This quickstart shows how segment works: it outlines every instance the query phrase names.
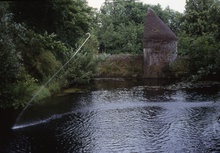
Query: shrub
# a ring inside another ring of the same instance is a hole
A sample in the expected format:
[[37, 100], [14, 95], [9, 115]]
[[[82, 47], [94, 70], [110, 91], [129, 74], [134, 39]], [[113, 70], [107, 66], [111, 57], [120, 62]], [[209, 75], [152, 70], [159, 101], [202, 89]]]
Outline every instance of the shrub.
[[189, 67], [189, 72], [194, 75], [194, 80], [195, 78], [199, 79], [205, 76], [212, 74], [218, 73], [220, 70], [220, 65], [219, 61], [220, 57], [219, 44], [215, 39], [214, 36], [208, 34], [203, 36], [197, 37], [181, 37], [179, 46], [181, 55], [189, 58], [190, 60]]
[[17, 74], [20, 72], [21, 64], [22, 59], [21, 54], [16, 48], [16, 40], [19, 39], [23, 39], [24, 37], [23, 33], [24, 33], [25, 28], [23, 26], [12, 21], [12, 14], [5, 12], [4, 13], [0, 13], [0, 88], [0, 107], [9, 107], [11, 104], [13, 100], [13, 89], [12, 85], [16, 80]]

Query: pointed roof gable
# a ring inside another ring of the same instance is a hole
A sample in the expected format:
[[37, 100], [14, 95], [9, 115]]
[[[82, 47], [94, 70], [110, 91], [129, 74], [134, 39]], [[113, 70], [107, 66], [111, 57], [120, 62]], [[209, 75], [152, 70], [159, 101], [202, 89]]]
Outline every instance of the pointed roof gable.
[[161, 42], [168, 42], [177, 40], [177, 38], [176, 36], [170, 28], [156, 15], [152, 9], [148, 9], [147, 15], [145, 23], [144, 34], [144, 46], [146, 46], [145, 44], [148, 42], [156, 41]]

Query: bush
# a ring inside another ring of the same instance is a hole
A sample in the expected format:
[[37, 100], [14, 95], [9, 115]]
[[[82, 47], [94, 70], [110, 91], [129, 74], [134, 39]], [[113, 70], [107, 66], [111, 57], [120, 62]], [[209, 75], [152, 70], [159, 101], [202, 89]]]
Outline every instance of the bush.
[[13, 93], [13, 84], [16, 80], [17, 74], [20, 72], [21, 64], [22, 59], [21, 54], [16, 48], [16, 41], [17, 39], [21, 39], [25, 36], [23, 34], [25, 29], [23, 26], [12, 21], [12, 14], [5, 12], [0, 14], [0, 65], [0, 107], [9, 107], [11, 104], [14, 98]]
[[29, 102], [33, 95], [35, 91], [38, 87], [36, 83], [38, 81], [25, 72], [25, 71], [24, 67], [21, 72], [16, 76], [17, 80], [13, 85], [13, 89], [12, 93], [14, 98], [13, 101], [13, 107], [17, 108], [21, 106], [22, 107], [23, 107]]
[[76, 57], [70, 64], [68, 68], [66, 73], [67, 79], [68, 79], [70, 84], [82, 84], [89, 83], [91, 79], [94, 75], [96, 71], [96, 67], [98, 63], [99, 60], [91, 53], [87, 52], [84, 49], [83, 53], [78, 53]]
[[[137, 78], [142, 76], [143, 68], [142, 69], [143, 63], [143, 57], [139, 55], [125, 54], [116, 54], [118, 55], [113, 55], [103, 56], [107, 59], [101, 61], [98, 66], [98, 77], [118, 77], [133, 78]], [[100, 55], [101, 60], [102, 59], [102, 55]]]
[[66, 71], [66, 76], [69, 81], [70, 84], [82, 84], [89, 83], [92, 77], [93, 76], [94, 76], [96, 72], [96, 68], [100, 59], [95, 56], [98, 51], [97, 52], [98, 46], [98, 42], [95, 36], [92, 35], [86, 44], [84, 45], [82, 50], [77, 54], [76, 55], [74, 59], [70, 62], [68, 67]]
[[[11, 5], [11, 10], [15, 9], [14, 12], [31, 11], [33, 14], [32, 8], [26, 7], [26, 2], [21, 3], [11, 2], [0, 2], [0, 88], [0, 107], [16, 107], [14, 108], [23, 107], [34, 97], [33, 101], [38, 101], [60, 90], [60, 88], [67, 84], [66, 77], [75, 83], [83, 83], [88, 82], [95, 71], [95, 66], [97, 59], [93, 56], [97, 49], [97, 41], [94, 35], [85, 47], [84, 52], [78, 55], [76, 60], [72, 61], [71, 67], [68, 68], [66, 76], [63, 69], [56, 78], [51, 78], [73, 54], [73, 50], [70, 46], [76, 49], [77, 45], [76, 43], [82, 34], [89, 29], [90, 21], [91, 17], [87, 14], [91, 13], [90, 7], [86, 7], [85, 2], [77, 2], [69, 0], [68, 2], [59, 2], [57, 1], [49, 2], [53, 8], [56, 7], [56, 15], [59, 22], [54, 23], [52, 22], [48, 22], [50, 25], [55, 26], [55, 31], [50, 31], [46, 29], [42, 29], [44, 24], [40, 25], [34, 24], [33, 26], [30, 22], [40, 23], [36, 20], [43, 19], [41, 15], [37, 14], [37, 18], [33, 18], [32, 14], [22, 13], [21, 17], [18, 13], [14, 14], [8, 12], [9, 3]], [[45, 82], [48, 82], [47, 86], [36, 96], [36, 94]], [[14, 22], [15, 18], [16, 20], [23, 23], [21, 24]], [[67, 14], [63, 14], [63, 9], [64, 7]], [[36, 2], [35, 4], [42, 6], [41, 3]], [[38, 9], [36, 6], [30, 3], [31, 6]], [[79, 13], [73, 12], [76, 8]], [[74, 4], [79, 4], [82, 9], [78, 9], [79, 5]], [[58, 23], [63, 24], [60, 28]], [[61, 4], [68, 4], [68, 6], [64, 5], [58, 5]], [[22, 10], [21, 8], [24, 8], [28, 10]], [[45, 7], [41, 7], [44, 11]], [[27, 14], [28, 18], [24, 18]], [[72, 10], [69, 12], [69, 7]]]
[[218, 73], [220, 70], [220, 61], [219, 63], [220, 55], [219, 44], [212, 35], [203, 35], [205, 36], [195, 37], [181, 37], [179, 42], [180, 54], [181, 55], [190, 58], [189, 71], [190, 73], [194, 75], [194, 78], [198, 78], [198, 79], [211, 74]]

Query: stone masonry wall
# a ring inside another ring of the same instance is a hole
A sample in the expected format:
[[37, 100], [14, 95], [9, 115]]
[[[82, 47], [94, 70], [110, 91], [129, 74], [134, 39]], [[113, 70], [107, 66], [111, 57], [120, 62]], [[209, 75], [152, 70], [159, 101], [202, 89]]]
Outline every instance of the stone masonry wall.
[[144, 78], [167, 78], [171, 77], [165, 72], [165, 68], [177, 58], [177, 41], [172, 41], [170, 42], [154, 42], [148, 43], [147, 47], [145, 48], [144, 49]]

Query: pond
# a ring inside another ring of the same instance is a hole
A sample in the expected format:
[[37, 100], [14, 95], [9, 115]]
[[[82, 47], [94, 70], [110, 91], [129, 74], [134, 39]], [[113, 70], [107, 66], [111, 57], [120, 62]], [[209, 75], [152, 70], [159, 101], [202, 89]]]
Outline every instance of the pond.
[[192, 152], [193, 153], [220, 152], [220, 122], [218, 121], [220, 114], [220, 103], [218, 99], [220, 94], [220, 85], [208, 87], [189, 89], [175, 89], [167, 88], [171, 80], [160, 80], [126, 81], [119, 79], [113, 80], [95, 81], [93, 85], [89, 88], [80, 92], [61, 95], [47, 99], [46, 102], [29, 106], [19, 120], [12, 130], [12, 124], [19, 112], [1, 112], [0, 145], [0, 152], [4, 153], [9, 153], [14, 152], [19, 153], [32, 152], [37, 153], [50, 152], [57, 153], [82, 152], [101, 153], [124, 152], [128, 153], [132, 152], [145, 153], [161, 152], [178, 153]]

